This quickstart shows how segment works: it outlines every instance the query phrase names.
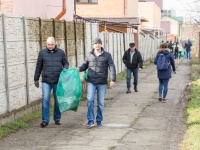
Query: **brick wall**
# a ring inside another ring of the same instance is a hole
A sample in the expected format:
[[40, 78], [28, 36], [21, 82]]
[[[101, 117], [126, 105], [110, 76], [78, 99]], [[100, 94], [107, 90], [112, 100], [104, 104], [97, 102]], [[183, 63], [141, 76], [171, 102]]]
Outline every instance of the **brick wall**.
[[13, 0], [0, 0], [0, 11], [6, 14], [13, 14]]

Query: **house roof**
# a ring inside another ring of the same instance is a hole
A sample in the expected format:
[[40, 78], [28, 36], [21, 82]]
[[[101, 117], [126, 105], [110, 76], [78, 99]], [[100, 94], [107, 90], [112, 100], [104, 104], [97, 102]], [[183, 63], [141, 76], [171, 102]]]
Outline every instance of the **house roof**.
[[185, 21], [184, 20], [182, 16], [174, 16], [170, 17], [181, 22]]
[[118, 26], [126, 28], [128, 27], [129, 28], [131, 27], [137, 29], [140, 24], [140, 22], [145, 22], [149, 21], [147, 20], [143, 17], [131, 17], [115, 18], [92, 18], [90, 17], [84, 18], [80, 16], [76, 15], [76, 19], [77, 21], [79, 20], [83, 20], [88, 22], [99, 23], [99, 25], [114, 26]]
[[175, 20], [179, 22], [183, 23], [183, 21], [184, 21], [182, 16], [164, 16], [162, 17], [167, 17]]

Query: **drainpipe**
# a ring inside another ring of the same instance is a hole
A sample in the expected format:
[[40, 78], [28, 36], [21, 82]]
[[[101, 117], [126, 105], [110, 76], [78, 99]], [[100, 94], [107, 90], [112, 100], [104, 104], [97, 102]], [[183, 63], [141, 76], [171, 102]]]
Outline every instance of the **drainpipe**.
[[66, 12], [66, 0], [63, 0], [63, 7], [62, 5], [63, 8], [61, 12], [60, 11], [60, 15], [59, 13], [58, 15], [55, 19], [55, 20], [59, 20]]

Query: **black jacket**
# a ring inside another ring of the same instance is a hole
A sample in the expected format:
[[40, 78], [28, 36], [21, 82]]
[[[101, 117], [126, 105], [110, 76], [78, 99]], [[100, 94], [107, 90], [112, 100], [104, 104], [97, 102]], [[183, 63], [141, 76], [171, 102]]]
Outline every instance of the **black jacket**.
[[143, 62], [140, 52], [136, 49], [135, 48], [135, 52], [132, 59], [132, 63], [130, 63], [130, 48], [127, 50], [126, 50], [123, 56], [123, 62], [126, 66], [127, 68], [131, 69], [135, 69], [139, 67], [139, 68], [143, 68]]
[[41, 73], [42, 71], [42, 82], [45, 82], [50, 84], [54, 84], [58, 82], [60, 74], [63, 69], [64, 68], [68, 69], [69, 65], [69, 64], [66, 58], [64, 51], [56, 47], [55, 48], [55, 49], [51, 51], [46, 48], [40, 51], [39, 53], [37, 62], [35, 71], [34, 80], [34, 81], [38, 81]]
[[84, 71], [88, 69], [88, 76], [87, 81], [94, 84], [107, 84], [108, 72], [108, 68], [109, 68], [111, 73], [110, 78], [111, 76], [111, 81], [115, 82], [116, 80], [116, 71], [115, 66], [114, 64], [110, 53], [103, 50], [105, 49], [101, 48], [102, 52], [98, 57], [96, 57], [93, 49], [91, 52], [87, 53], [86, 58], [83, 64], [79, 67], [79, 71]]
[[192, 46], [191, 42], [189, 42], [185, 44], [185, 47], [186, 51], [191, 51], [191, 46]]

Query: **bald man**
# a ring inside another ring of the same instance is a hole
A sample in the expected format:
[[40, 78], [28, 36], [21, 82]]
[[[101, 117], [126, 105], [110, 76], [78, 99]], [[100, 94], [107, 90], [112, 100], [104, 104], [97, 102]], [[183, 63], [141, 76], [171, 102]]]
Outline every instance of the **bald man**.
[[63, 50], [57, 48], [56, 41], [54, 37], [48, 37], [46, 43], [46, 48], [40, 51], [38, 57], [35, 72], [34, 79], [34, 83], [37, 88], [39, 88], [39, 79], [42, 72], [42, 122], [40, 125], [41, 127], [45, 127], [49, 124], [50, 118], [50, 94], [52, 89], [53, 89], [54, 99], [54, 114], [53, 118], [56, 125], [60, 125], [61, 113], [58, 106], [58, 102], [56, 97], [56, 93], [57, 85], [61, 71], [64, 69], [68, 69], [69, 65], [65, 54]]

